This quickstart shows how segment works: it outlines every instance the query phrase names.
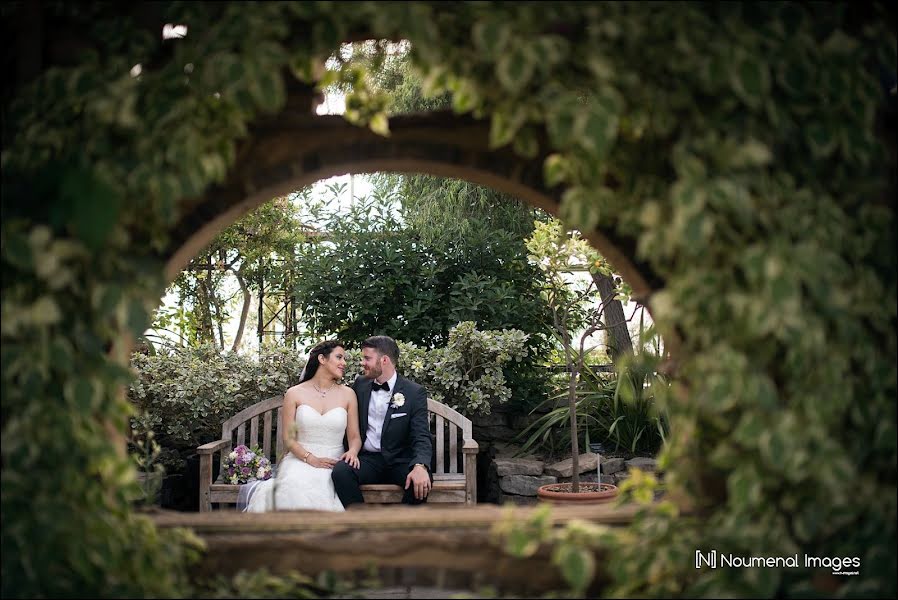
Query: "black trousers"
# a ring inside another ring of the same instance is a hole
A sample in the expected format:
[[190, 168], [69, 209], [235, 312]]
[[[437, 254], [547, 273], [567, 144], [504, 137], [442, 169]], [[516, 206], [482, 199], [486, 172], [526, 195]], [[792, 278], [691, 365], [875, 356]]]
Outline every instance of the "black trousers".
[[[341, 461], [333, 466], [332, 477], [336, 492], [345, 508], [355, 503], [363, 503], [364, 499], [360, 489], [360, 485], [371, 484], [394, 484], [404, 488], [409, 471], [408, 463], [404, 462], [392, 465], [387, 464], [381, 453], [373, 453], [364, 451], [359, 454], [360, 468], [356, 469]], [[426, 503], [426, 498], [422, 500], [415, 499], [414, 486], [410, 485], [404, 492], [402, 504], [416, 505]], [[430, 478], [432, 483], [433, 478], [431, 473]]]

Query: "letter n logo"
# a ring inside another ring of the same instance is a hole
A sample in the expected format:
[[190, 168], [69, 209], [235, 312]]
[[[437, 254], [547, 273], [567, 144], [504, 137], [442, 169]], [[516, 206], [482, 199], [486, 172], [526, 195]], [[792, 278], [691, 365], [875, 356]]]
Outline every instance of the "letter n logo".
[[713, 550], [706, 554], [703, 553], [699, 550], [695, 550], [695, 568], [700, 569], [703, 563], [713, 569], [716, 569], [717, 550]]

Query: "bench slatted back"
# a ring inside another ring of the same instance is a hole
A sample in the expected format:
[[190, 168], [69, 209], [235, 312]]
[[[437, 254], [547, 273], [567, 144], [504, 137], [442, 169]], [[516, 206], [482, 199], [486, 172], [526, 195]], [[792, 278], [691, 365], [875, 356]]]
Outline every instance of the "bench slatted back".
[[459, 438], [472, 438], [472, 425], [471, 421], [450, 407], [428, 398], [428, 408], [430, 425], [435, 441], [435, 462], [433, 472], [435, 480], [456, 479], [464, 479], [464, 460], [459, 458], [460, 452], [463, 445]]
[[[223, 423], [222, 428], [222, 439], [231, 440], [232, 446], [222, 454], [226, 454], [237, 445], [244, 444], [249, 447], [260, 446], [264, 455], [274, 463], [282, 451], [283, 445], [279, 430], [279, 420], [280, 411], [283, 401], [283, 396], [275, 396], [251, 406], [238, 413]], [[276, 454], [272, 455], [272, 435], [276, 440]], [[259, 430], [260, 417], [262, 421], [262, 431]], [[247, 438], [247, 424], [249, 424], [249, 437]]]
[[[284, 452], [283, 436], [281, 430], [281, 417], [283, 396], [275, 396], [247, 408], [225, 421], [222, 426], [222, 439], [231, 440], [231, 447], [222, 452], [226, 454], [237, 445], [244, 444], [249, 447], [260, 446], [264, 454], [275, 464]], [[432, 399], [428, 399], [428, 414], [431, 431], [435, 439], [435, 450], [434, 479], [462, 479], [464, 475], [464, 460], [460, 457], [464, 439], [472, 437], [472, 422], [453, 409]], [[272, 441], [274, 441], [275, 451], [272, 455]]]

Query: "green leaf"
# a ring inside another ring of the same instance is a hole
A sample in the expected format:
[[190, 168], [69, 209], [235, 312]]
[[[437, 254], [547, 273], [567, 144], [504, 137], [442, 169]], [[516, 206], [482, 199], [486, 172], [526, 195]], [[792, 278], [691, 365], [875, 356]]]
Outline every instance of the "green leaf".
[[526, 115], [526, 110], [522, 107], [518, 106], [510, 109], [513, 112], [505, 111], [497, 111], [493, 113], [493, 117], [491, 121], [490, 138], [490, 147], [495, 148], [500, 147], [510, 142], [515, 137], [519, 130], [523, 126]]
[[57, 324], [62, 318], [62, 313], [57, 302], [51, 296], [41, 296], [29, 307], [29, 314], [30, 320], [34, 325], [41, 326], [47, 326]]
[[583, 121], [577, 117], [584, 109], [583, 105], [572, 98], [565, 98], [549, 106], [546, 125], [553, 145], [557, 148], [563, 148], [572, 144], [582, 131]]
[[533, 555], [539, 549], [539, 540], [533, 537], [529, 529], [522, 527], [516, 527], [509, 534], [506, 543], [506, 550], [511, 556], [519, 558], [525, 558]]
[[450, 79], [447, 86], [452, 93], [452, 102], [453, 110], [457, 113], [463, 113], [468, 112], [477, 108], [482, 100], [478, 90], [468, 81], [460, 79]]
[[534, 50], [540, 58], [537, 64], [541, 67], [544, 72], [551, 69], [555, 65], [567, 58], [570, 52], [570, 43], [562, 37], [555, 35], [544, 35], [537, 38], [534, 43]]
[[605, 102], [595, 101], [582, 113], [584, 120], [582, 131], [582, 136], [579, 140], [581, 146], [590, 153], [597, 156], [603, 156], [608, 152], [616, 138], [618, 122], [617, 115], [611, 112]]
[[805, 137], [809, 147], [813, 155], [818, 158], [828, 157], [834, 152], [838, 145], [838, 138], [832, 125], [816, 122], [807, 126]]
[[3, 245], [3, 254], [4, 258], [17, 267], [23, 270], [31, 270], [33, 263], [33, 258], [27, 236], [17, 232], [4, 232]]
[[748, 106], [755, 107], [762, 106], [764, 99], [770, 90], [770, 76], [767, 64], [753, 55], [741, 54], [736, 59], [731, 75], [731, 85], [734, 91]]
[[727, 61], [723, 52], [716, 53], [705, 59], [702, 73], [707, 83], [712, 90], [718, 90], [728, 83], [730, 74], [731, 64]]
[[50, 342], [49, 355], [55, 369], [64, 372], [69, 370], [73, 362], [73, 350], [67, 340], [59, 339]]
[[591, 53], [586, 59], [587, 66], [595, 78], [600, 82], [604, 82], [611, 79], [615, 73], [612, 61], [606, 57], [596, 53]]
[[536, 59], [531, 49], [525, 46], [519, 46], [512, 51], [501, 56], [496, 65], [496, 73], [499, 83], [512, 94], [519, 92], [529, 83], [535, 71]]
[[509, 24], [506, 22], [491, 20], [489, 21], [482, 21], [475, 23], [472, 29], [472, 35], [475, 47], [480, 52], [487, 57], [494, 57], [504, 54], [506, 47], [512, 36], [512, 30]]
[[72, 382], [68, 388], [68, 394], [70, 398], [74, 403], [76, 409], [86, 414], [93, 410], [97, 391], [92, 381], [82, 377], [78, 377]]
[[856, 52], [859, 46], [858, 41], [851, 37], [841, 30], [836, 30], [831, 34], [822, 47], [823, 52], [831, 56], [851, 56]]
[[424, 76], [421, 83], [422, 92], [425, 98], [432, 98], [443, 92], [447, 87], [449, 79], [448, 71], [444, 68], [439, 66], [433, 66]]
[[513, 146], [514, 151], [519, 155], [526, 158], [533, 158], [539, 153], [539, 144], [533, 131], [526, 129], [522, 129], [514, 139]]
[[213, 182], [219, 182], [223, 181], [227, 173], [227, 165], [225, 159], [219, 154], [215, 153], [211, 153], [200, 156], [200, 164], [203, 171], [204, 177]]
[[309, 56], [304, 53], [297, 53], [289, 60], [289, 68], [293, 75], [300, 81], [307, 84], [311, 84], [315, 83], [315, 75], [321, 63], [318, 59]]
[[582, 187], [575, 187], [566, 191], [563, 195], [560, 210], [560, 216], [568, 227], [578, 229], [585, 232], [594, 230], [599, 221], [600, 213], [598, 195]]
[[279, 70], [270, 71], [268, 70], [263, 70], [258, 73], [258, 77], [251, 82], [249, 89], [262, 111], [268, 113], [273, 113], [280, 109], [286, 100], [284, 82]]
[[567, 181], [569, 177], [569, 161], [563, 155], [555, 153], [548, 156], [545, 160], [543, 170], [543, 176], [547, 187], [553, 187]]
[[559, 548], [553, 561], [560, 569], [564, 578], [571, 587], [576, 595], [580, 595], [589, 585], [595, 575], [595, 560], [590, 550], [570, 545], [564, 545]]
[[94, 294], [93, 303], [98, 313], [104, 315], [112, 315], [122, 299], [123, 293], [122, 288], [118, 285], [113, 284], [97, 289]]
[[807, 62], [794, 59], [785, 62], [781, 64], [776, 73], [778, 83], [790, 94], [794, 96], [799, 96], [808, 93], [811, 82], [812, 75]]
[[138, 300], [132, 300], [128, 306], [128, 327], [136, 336], [142, 333], [150, 326], [149, 317], [143, 304]]
[[770, 163], [773, 157], [772, 153], [767, 145], [755, 139], [751, 138], [741, 145], [739, 147], [733, 158], [733, 166], [738, 167], [751, 167], [764, 166]]
[[117, 220], [121, 208], [120, 199], [112, 189], [93, 175], [89, 169], [71, 168], [63, 176], [58, 200], [51, 209], [60, 219], [64, 219], [74, 232], [90, 249], [98, 250], [108, 238]]
[[369, 128], [377, 134], [388, 138], [390, 134], [388, 115], [384, 112], [379, 112], [370, 119]]

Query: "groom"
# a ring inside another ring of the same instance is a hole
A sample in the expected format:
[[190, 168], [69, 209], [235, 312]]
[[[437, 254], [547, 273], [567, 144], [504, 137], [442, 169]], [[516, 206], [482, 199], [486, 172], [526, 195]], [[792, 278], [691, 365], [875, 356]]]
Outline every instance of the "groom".
[[426, 391], [423, 387], [396, 373], [400, 350], [395, 341], [388, 336], [373, 336], [363, 342], [361, 364], [364, 375], [357, 378], [353, 385], [358, 401], [359, 425], [362, 441], [362, 449], [358, 457], [360, 464], [358, 470], [341, 461], [334, 465], [332, 476], [336, 492], [345, 507], [364, 501], [359, 485], [386, 483], [401, 485], [405, 490], [402, 502], [406, 504], [424, 504], [432, 486], [430, 467], [433, 450], [428, 421]]

